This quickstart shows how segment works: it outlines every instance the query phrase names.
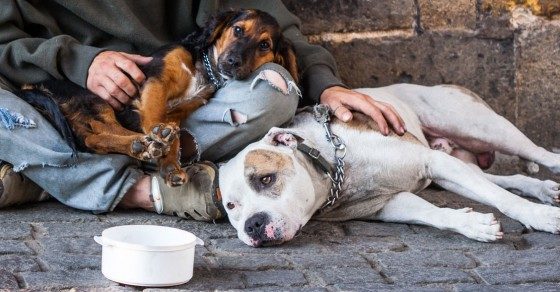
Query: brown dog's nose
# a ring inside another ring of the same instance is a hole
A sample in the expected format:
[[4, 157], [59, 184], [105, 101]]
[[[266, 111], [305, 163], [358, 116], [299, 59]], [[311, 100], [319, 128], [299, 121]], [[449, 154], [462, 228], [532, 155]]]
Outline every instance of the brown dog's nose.
[[239, 67], [241, 64], [241, 58], [238, 56], [230, 56], [232, 55], [228, 56], [227, 61], [228, 65], [229, 65], [235, 68]]
[[248, 236], [254, 239], [266, 239], [265, 232], [265, 227], [270, 221], [269, 216], [265, 213], [257, 213], [250, 217], [246, 220], [244, 229]]

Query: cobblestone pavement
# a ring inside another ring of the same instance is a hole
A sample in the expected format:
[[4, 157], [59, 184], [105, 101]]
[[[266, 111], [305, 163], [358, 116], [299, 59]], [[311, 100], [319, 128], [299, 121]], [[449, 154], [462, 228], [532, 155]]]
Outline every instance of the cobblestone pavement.
[[[559, 291], [560, 285], [560, 236], [527, 230], [517, 222], [501, 215], [500, 219], [506, 234], [504, 240], [496, 243], [479, 243], [453, 233], [423, 226], [357, 221], [338, 223], [310, 222], [295, 240], [283, 246], [270, 248], [250, 248], [237, 239], [235, 230], [227, 223], [211, 224], [185, 220], [138, 211], [120, 211], [105, 215], [97, 215], [68, 208], [53, 201], [14, 209], [0, 210], [0, 289], [38, 289], [101, 288], [111, 290], [138, 290], [143, 288], [119, 285], [104, 278], [100, 270], [101, 248], [92, 239], [107, 227], [126, 224], [156, 224], [176, 227], [193, 232], [206, 242], [206, 247], [197, 247], [194, 276], [190, 283], [175, 288], [193, 290], [224, 290], [247, 289], [259, 291], [266, 290], [356, 291], [389, 290], [499, 291], [527, 289], [541, 291]], [[423, 196], [438, 205], [455, 208], [470, 206], [481, 212], [490, 212], [492, 209], [443, 191], [433, 189], [423, 192]]]

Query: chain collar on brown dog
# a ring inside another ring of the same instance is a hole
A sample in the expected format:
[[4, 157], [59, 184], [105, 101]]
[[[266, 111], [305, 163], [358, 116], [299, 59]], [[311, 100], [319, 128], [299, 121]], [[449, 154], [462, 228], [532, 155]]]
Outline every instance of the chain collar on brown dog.
[[208, 54], [205, 52], [203, 54], [202, 52], [202, 57], [204, 66], [210, 81], [216, 88], [216, 90], [220, 89], [224, 84], [223, 80], [215, 74], [210, 61]]

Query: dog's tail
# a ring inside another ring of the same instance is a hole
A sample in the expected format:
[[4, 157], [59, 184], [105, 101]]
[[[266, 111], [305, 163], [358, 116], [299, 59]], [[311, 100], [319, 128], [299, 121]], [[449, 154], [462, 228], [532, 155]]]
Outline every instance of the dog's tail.
[[24, 88], [15, 94], [31, 105], [41, 113], [59, 133], [66, 142], [72, 148], [72, 157], [77, 158], [78, 154], [75, 137], [69, 123], [56, 100], [47, 92], [33, 86], [24, 86]]

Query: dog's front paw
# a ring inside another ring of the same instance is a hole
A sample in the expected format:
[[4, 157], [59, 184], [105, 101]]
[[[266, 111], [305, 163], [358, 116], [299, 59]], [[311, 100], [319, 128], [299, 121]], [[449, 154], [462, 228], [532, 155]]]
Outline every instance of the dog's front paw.
[[540, 182], [540, 189], [537, 195], [537, 196], [542, 202], [554, 204], [552, 203], [560, 203], [560, 184], [554, 181], [548, 180]]
[[478, 241], [487, 242], [495, 241], [503, 238], [503, 231], [502, 233], [500, 224], [496, 219], [492, 213], [486, 214], [472, 211], [472, 208], [462, 208], [464, 209], [455, 210], [454, 219], [452, 219], [457, 225], [455, 231], [464, 235], [467, 237]]
[[175, 123], [170, 123], [168, 124], [158, 124], [152, 127], [149, 134], [152, 139], [161, 143], [167, 146], [177, 138], [178, 138], [179, 128]]
[[536, 230], [548, 232], [556, 234], [560, 234], [560, 208], [535, 203], [531, 203], [531, 204], [525, 207], [521, 213], [518, 219], [521, 223], [523, 223], [526, 227], [535, 229]]

